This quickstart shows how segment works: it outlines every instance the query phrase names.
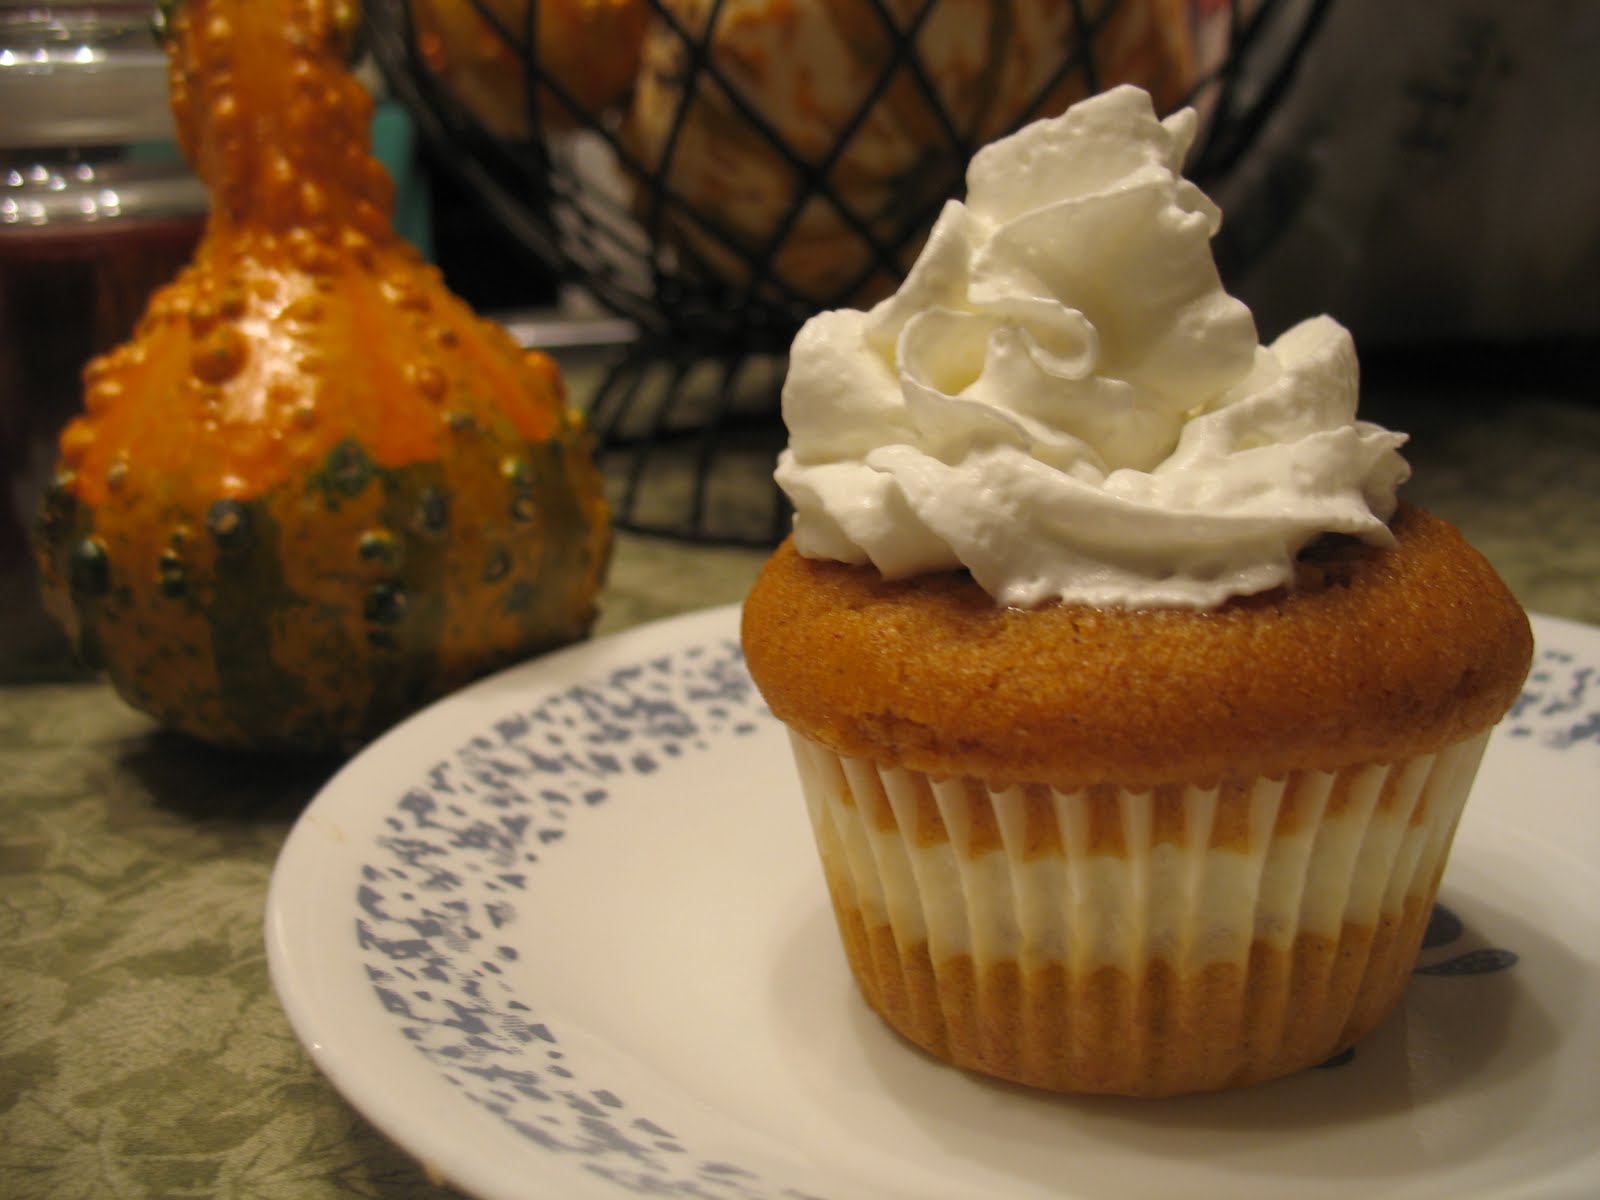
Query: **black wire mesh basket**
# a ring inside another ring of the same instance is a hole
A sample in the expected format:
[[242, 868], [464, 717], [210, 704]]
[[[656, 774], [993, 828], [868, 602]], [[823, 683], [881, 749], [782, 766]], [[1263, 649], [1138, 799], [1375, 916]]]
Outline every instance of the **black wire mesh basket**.
[[723, 543], [772, 544], [786, 528], [789, 514], [769, 475], [784, 438], [778, 403], [787, 347], [804, 319], [826, 308], [868, 305], [898, 285], [944, 201], [961, 195], [965, 167], [977, 147], [1114, 83], [1135, 82], [1149, 90], [1162, 112], [1194, 104], [1204, 123], [1186, 172], [1203, 187], [1216, 186], [1246, 152], [1275, 107], [1332, 0], [367, 0], [373, 58], [433, 149], [513, 237], [629, 329], [587, 406], [619, 527]]

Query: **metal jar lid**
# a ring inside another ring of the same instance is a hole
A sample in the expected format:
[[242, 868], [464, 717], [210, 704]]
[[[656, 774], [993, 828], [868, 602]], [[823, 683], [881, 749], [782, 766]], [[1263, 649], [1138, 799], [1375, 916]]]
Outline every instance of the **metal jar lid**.
[[141, 219], [160, 219], [195, 216], [205, 211], [208, 199], [205, 187], [182, 163], [128, 159], [100, 160], [82, 158], [65, 161], [16, 161], [0, 165], [0, 235], [68, 229], [84, 230], [87, 226]]
[[0, 149], [73, 146], [111, 146], [172, 140], [173, 131], [164, 54], [151, 25], [154, 3], [41, 4], [34, 0], [0, 0]]
[[40, 4], [34, 0], [0, 0], [0, 236], [111, 228], [135, 220], [191, 217], [206, 211], [206, 191], [175, 151], [165, 56], [152, 27], [153, 3]]

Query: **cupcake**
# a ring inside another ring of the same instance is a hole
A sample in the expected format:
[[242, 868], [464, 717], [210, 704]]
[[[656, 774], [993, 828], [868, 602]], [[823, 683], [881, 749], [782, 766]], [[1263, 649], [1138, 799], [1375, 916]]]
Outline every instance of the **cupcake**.
[[789, 733], [844, 951], [865, 1000], [908, 1041], [952, 1065], [1054, 1091], [1160, 1096], [1221, 1089], [1283, 1076], [1321, 1062], [1375, 1028], [1403, 995], [1486, 737], [1517, 696], [1532, 656], [1528, 620], [1491, 568], [1448, 523], [1400, 500], [1403, 436], [1355, 418], [1359, 374], [1350, 336], [1330, 318], [1315, 317], [1261, 346], [1249, 311], [1224, 291], [1209, 252], [1220, 214], [1180, 172], [1197, 120], [1189, 110], [1158, 121], [1147, 93], [1123, 86], [980, 150], [969, 167], [967, 200], [948, 204], [899, 292], [870, 310], [821, 313], [797, 335], [783, 401], [790, 438], [776, 475], [797, 510], [793, 531], [762, 571], [743, 608], [742, 639], [753, 681]]

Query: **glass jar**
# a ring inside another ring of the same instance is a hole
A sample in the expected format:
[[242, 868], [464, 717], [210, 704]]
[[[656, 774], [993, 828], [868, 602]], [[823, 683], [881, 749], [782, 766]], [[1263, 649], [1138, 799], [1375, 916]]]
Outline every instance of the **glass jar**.
[[154, 4], [43, 5], [0, 0], [0, 615], [0, 680], [33, 679], [72, 673], [65, 635], [43, 611], [28, 538], [34, 510], [54, 467], [59, 431], [81, 406], [81, 373], [88, 360], [127, 338], [151, 294], [188, 260], [203, 225], [207, 192], [175, 150], [164, 55], [151, 28]]

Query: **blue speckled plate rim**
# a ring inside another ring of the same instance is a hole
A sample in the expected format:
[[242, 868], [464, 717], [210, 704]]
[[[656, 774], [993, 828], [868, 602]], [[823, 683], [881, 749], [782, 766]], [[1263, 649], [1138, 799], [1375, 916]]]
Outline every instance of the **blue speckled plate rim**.
[[[811, 1191], [738, 1163], [697, 1156], [654, 1114], [632, 1111], [627, 1096], [576, 1078], [561, 1064], [560, 1036], [497, 982], [496, 956], [515, 955], [515, 945], [494, 943], [495, 904], [515, 904], [519, 877], [564, 830], [545, 818], [603, 803], [616, 776], [649, 776], [661, 755], [697, 754], [770, 718], [748, 684], [736, 646], [737, 605], [683, 615], [604, 637], [516, 666], [442, 700], [398, 726], [347, 763], [301, 816], [274, 871], [267, 907], [267, 949], [273, 982], [298, 1037], [333, 1084], [382, 1131], [452, 1183], [482, 1198], [682, 1193], [752, 1200], [805, 1197]], [[1495, 737], [1536, 738], [1552, 750], [1600, 741], [1600, 630], [1562, 618], [1534, 617], [1540, 648], [1529, 690]], [[288, 897], [311, 872], [335, 865], [347, 871], [356, 927], [348, 940], [299, 930]], [[361, 970], [373, 1013], [361, 1046], [337, 1012], [350, 980], [330, 986], [326, 971]], [[476, 899], [451, 907], [450, 884], [423, 891], [439, 861], [479, 873], [468, 890]], [[522, 1158], [532, 1150], [535, 1175], [510, 1186], [498, 1155]], [[424, 1121], [400, 1098], [415, 1086], [440, 1090]], [[573, 729], [601, 732], [598, 742], [573, 755]], [[538, 1070], [527, 1069], [523, 1047], [538, 1051]]]
[[[593, 639], [508, 668], [437, 701], [383, 734], [338, 770], [296, 820], [272, 872], [265, 909], [264, 930], [270, 979], [295, 1034], [316, 1065], [342, 1095], [384, 1134], [416, 1156], [429, 1173], [488, 1200], [546, 1196], [567, 1200], [637, 1191], [584, 1161], [585, 1155], [551, 1155], [540, 1164], [543, 1177], [507, 1191], [504, 1171], [485, 1159], [484, 1141], [508, 1156], [530, 1152], [527, 1135], [463, 1096], [454, 1104], [436, 1064], [409, 1049], [386, 1018], [380, 991], [363, 979], [354, 985], [373, 1006], [371, 1023], [355, 1027], [341, 1011], [353, 986], [347, 971], [362, 969], [357, 931], [331, 921], [325, 928], [306, 928], [293, 894], [328, 872], [347, 872], [349, 902], [358, 913], [364, 843], [379, 835], [385, 818], [410, 793], [412, 784], [472, 740], [469, 730], [493, 728], [496, 722], [567, 691], [676, 655], [720, 646], [725, 658], [737, 658], [737, 604], [691, 612]], [[588, 1139], [608, 1158], [610, 1145], [625, 1161], [634, 1151], [609, 1133], [608, 1104], [568, 1092], [562, 1099], [587, 1126]], [[403, 1098], [417, 1089], [438, 1088], [439, 1107], [423, 1119]], [[712, 1178], [737, 1181], [743, 1174], [729, 1164], [708, 1163]], [[630, 1124], [649, 1120], [629, 1113]]]

